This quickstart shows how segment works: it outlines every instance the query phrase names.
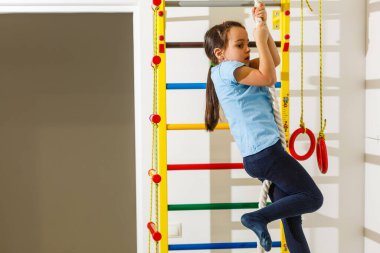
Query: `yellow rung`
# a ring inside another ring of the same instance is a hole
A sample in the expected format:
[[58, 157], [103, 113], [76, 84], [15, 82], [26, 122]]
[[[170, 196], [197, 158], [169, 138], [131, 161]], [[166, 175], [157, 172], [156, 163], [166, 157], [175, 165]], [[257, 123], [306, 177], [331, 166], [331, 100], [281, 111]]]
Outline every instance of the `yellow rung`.
[[[167, 130], [204, 130], [206, 129], [205, 124], [167, 124]], [[228, 123], [221, 123], [217, 125], [215, 129], [218, 130], [230, 129]]]

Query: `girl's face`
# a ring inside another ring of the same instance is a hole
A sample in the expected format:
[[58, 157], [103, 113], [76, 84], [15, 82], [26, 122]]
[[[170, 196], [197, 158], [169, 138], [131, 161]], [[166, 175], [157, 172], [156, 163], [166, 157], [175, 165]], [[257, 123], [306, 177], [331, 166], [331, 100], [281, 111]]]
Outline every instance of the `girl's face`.
[[249, 64], [250, 56], [250, 49], [248, 46], [249, 41], [248, 39], [248, 35], [245, 29], [240, 27], [232, 27], [229, 31], [227, 35], [227, 46], [223, 51], [222, 49], [221, 57], [218, 57], [219, 61], [230, 61], [232, 60], [241, 62], [247, 64]]

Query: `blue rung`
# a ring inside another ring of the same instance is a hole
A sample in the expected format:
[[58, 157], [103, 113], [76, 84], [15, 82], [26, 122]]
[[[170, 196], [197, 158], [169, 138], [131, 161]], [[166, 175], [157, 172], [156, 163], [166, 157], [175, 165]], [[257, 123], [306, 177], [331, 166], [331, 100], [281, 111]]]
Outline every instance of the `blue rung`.
[[[169, 245], [169, 251], [180, 250], [202, 250], [223, 249], [229, 249], [250, 248], [257, 248], [257, 243], [255, 242], [240, 242], [236, 243], [214, 243], [194, 244], [181, 244]], [[281, 242], [272, 242], [272, 247], [281, 247]]]
[[[205, 89], [206, 87], [206, 83], [167, 83], [166, 88], [166, 89], [170, 90], [168, 89]], [[275, 88], [281, 88], [281, 82], [276, 82], [275, 84]]]
[[206, 83], [167, 83], [166, 89], [205, 89], [206, 87]]

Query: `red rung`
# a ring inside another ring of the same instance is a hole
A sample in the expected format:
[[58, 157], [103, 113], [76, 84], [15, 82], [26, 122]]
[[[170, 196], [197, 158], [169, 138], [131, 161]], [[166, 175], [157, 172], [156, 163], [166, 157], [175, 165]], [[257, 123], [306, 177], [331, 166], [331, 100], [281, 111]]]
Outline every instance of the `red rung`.
[[244, 167], [243, 163], [210, 163], [208, 164], [171, 164], [167, 166], [168, 171], [169, 170], [214, 170], [233, 169], [240, 169], [244, 168]]
[[148, 228], [151, 234], [153, 239], [156, 241], [160, 241], [162, 237], [160, 232], [156, 231], [155, 227], [155, 223], [151, 222], [150, 221], [147, 225]]

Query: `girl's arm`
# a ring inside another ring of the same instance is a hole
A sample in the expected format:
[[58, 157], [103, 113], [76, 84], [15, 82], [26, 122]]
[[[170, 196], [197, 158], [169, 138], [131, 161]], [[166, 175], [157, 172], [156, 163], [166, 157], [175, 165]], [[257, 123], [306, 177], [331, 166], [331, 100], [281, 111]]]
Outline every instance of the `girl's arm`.
[[278, 50], [272, 37], [270, 33], [269, 32], [268, 41], [268, 45], [271, 55], [272, 56], [275, 67], [277, 67], [281, 62], [280, 56], [279, 55]]
[[[281, 62], [280, 56], [279, 56], [277, 48], [273, 39], [271, 35], [269, 33], [268, 42], [267, 42], [273, 61], [276, 68]], [[258, 69], [260, 64], [260, 59], [258, 58], [256, 58], [249, 61], [249, 67], [253, 68]]]
[[236, 69], [234, 73], [235, 78], [239, 83], [248, 85], [259, 86], [272, 86], [276, 81], [276, 73], [274, 64], [270, 49], [267, 42], [268, 40], [268, 29], [264, 21], [257, 26], [255, 30], [255, 35], [257, 47], [259, 53], [260, 63], [257, 69], [244, 66]]
[[[268, 29], [268, 39], [267, 43], [276, 68], [279, 64], [280, 64], [281, 60], [276, 46], [274, 41]], [[265, 7], [266, 6], [262, 3], [258, 6], [260, 7], [255, 7], [252, 9], [252, 13], [255, 18], [261, 18], [265, 23], [267, 20], [267, 13]], [[258, 68], [260, 63], [258, 58], [254, 59], [250, 62], [250, 67], [257, 68]]]

